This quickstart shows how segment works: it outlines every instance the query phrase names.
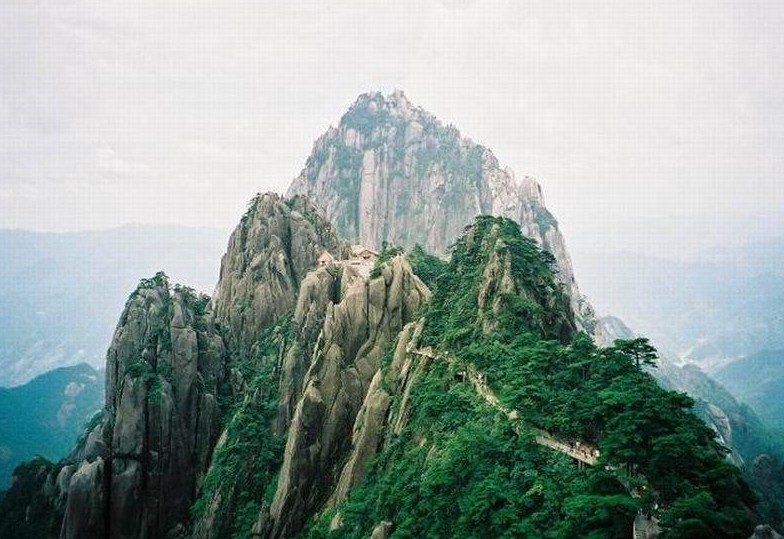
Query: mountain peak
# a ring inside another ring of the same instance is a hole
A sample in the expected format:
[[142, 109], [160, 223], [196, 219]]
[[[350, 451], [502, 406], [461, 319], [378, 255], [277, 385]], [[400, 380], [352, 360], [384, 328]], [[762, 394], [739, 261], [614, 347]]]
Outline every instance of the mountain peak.
[[394, 117], [409, 119], [413, 119], [417, 116], [427, 114], [423, 109], [414, 106], [409, 100], [403, 91], [399, 89], [395, 89], [392, 93], [386, 94], [380, 91], [369, 92], [359, 95], [355, 102], [349, 109], [347, 116], [351, 111], [361, 109], [366, 110], [372, 113], [385, 112]]
[[[509, 168], [503, 168], [491, 150], [463, 136], [456, 127], [444, 124], [432, 114], [411, 103], [402, 91], [397, 90], [388, 95], [378, 92], [362, 93], [342, 117], [337, 128], [331, 128], [317, 140], [303, 170], [289, 188], [288, 195], [306, 195], [323, 209], [341, 237], [351, 242], [378, 249], [386, 242], [409, 248], [419, 244], [431, 253], [444, 253], [478, 214], [507, 217], [520, 224], [523, 234], [554, 255], [558, 266], [558, 277], [569, 289], [577, 313], [589, 308], [578, 306], [580, 295], [573, 277], [571, 262], [556, 220], [545, 207], [539, 182], [526, 175], [519, 182]], [[592, 318], [592, 314], [586, 312], [582, 319]], [[584, 329], [593, 332], [588, 323]]]

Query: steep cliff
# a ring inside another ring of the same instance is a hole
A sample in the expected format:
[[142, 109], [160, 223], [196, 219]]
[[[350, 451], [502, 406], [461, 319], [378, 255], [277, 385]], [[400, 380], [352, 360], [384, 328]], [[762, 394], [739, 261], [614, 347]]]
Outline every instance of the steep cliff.
[[[260, 339], [254, 360], [256, 375], [243, 402], [238, 405], [223, 440], [216, 449], [214, 463], [198, 506], [195, 537], [219, 537], [245, 533], [251, 528], [262, 537], [292, 537], [301, 529], [308, 517], [327, 503], [340, 480], [343, 464], [349, 456], [351, 435], [358, 417], [374, 387], [373, 380], [390, 345], [404, 325], [413, 319], [430, 294], [401, 256], [380, 267], [377, 276], [369, 276], [372, 264], [360, 259], [337, 261], [313, 270], [302, 281], [292, 318]], [[244, 446], [257, 444], [247, 431], [248, 409], [259, 409], [256, 418], [261, 434], [274, 442], [246, 453]], [[254, 520], [247, 520], [251, 508], [258, 510]], [[259, 398], [266, 403], [262, 410], [258, 405]], [[351, 479], [342, 482], [347, 490]], [[353, 477], [363, 474], [359, 467]]]
[[183, 287], [171, 288], [163, 273], [144, 280], [128, 300], [107, 355], [106, 402], [103, 418], [90, 432], [71, 456], [71, 462], [60, 470], [57, 481], [64, 491], [65, 501], [61, 537], [161, 537], [184, 530], [189, 520], [189, 510], [219, 431], [218, 386], [224, 376], [225, 354], [223, 343], [206, 310], [208, 298]]
[[307, 195], [324, 209], [342, 237], [378, 249], [385, 241], [409, 248], [419, 243], [432, 253], [444, 253], [476, 215], [508, 216], [520, 224], [525, 235], [535, 240], [555, 257], [558, 267], [558, 278], [567, 285], [581, 324], [592, 334], [595, 328], [595, 321], [589, 305], [582, 300], [573, 273], [572, 265], [556, 220], [545, 207], [540, 185], [528, 175], [517, 182], [511, 169], [502, 169], [492, 151], [466, 138], [453, 126], [445, 126], [433, 115], [411, 104], [402, 92], [397, 91], [388, 96], [378, 93], [362, 94], [342, 118], [337, 128], [331, 128], [317, 140], [302, 172], [291, 184], [287, 195]]
[[220, 278], [212, 301], [217, 322], [221, 325], [231, 353], [240, 357], [250, 357], [253, 353], [253, 347], [264, 329], [291, 311], [296, 300], [300, 281], [316, 265], [318, 256], [326, 249], [338, 258], [346, 254], [346, 247], [342, 246], [327, 219], [313, 204], [302, 197], [284, 199], [273, 192], [256, 195], [230, 238], [227, 250], [221, 261]]
[[[684, 537], [696, 529], [713, 537], [746, 536], [751, 530], [746, 507], [752, 500], [737, 470], [726, 462], [710, 431], [689, 413], [690, 399], [664, 391], [641, 368], [654, 354], [643, 339], [601, 349], [575, 332], [570, 304], [553, 273], [554, 261], [523, 236], [518, 225], [507, 219], [481, 217], [459, 239], [421, 319], [405, 326], [372, 381], [351, 433], [351, 450], [329, 502], [308, 521], [304, 537], [472, 537], [480, 530], [489, 537], [609, 537], [629, 535], [638, 512], [657, 515], [656, 525], [672, 537]], [[572, 458], [588, 464], [582, 468], [568, 462]]]
[[[326, 310], [323, 326], [317, 340], [303, 381], [296, 385], [302, 388], [291, 422], [277, 489], [268, 514], [262, 514], [258, 527], [270, 537], [291, 537], [301, 528], [310, 514], [321, 507], [335, 487], [350, 448], [350, 438], [358, 414], [371, 391], [372, 382], [381, 365], [382, 357], [405, 324], [413, 319], [430, 294], [402, 257], [397, 257], [382, 268], [381, 275], [375, 278], [352, 277], [350, 266], [338, 267], [334, 278], [340, 282], [340, 296], [333, 304], [328, 297], [300, 303], [296, 318], [298, 323], [313, 314], [310, 309]], [[319, 275], [310, 275], [303, 286], [303, 294], [313, 294], [306, 287], [308, 281], [319, 280]], [[329, 272], [325, 267], [316, 272]]]
[[[638, 514], [654, 515], [672, 538], [698, 531], [718, 538], [750, 533], [750, 493], [710, 431], [690, 413], [693, 400], [660, 389], [646, 371], [657, 355], [644, 339], [630, 339], [602, 349], [579, 331], [599, 328], [576, 287], [562, 239], [533, 179], [517, 184], [491, 154], [396, 94], [362, 96], [336, 127], [320, 138], [288, 200], [270, 193], [256, 196], [231, 237], [213, 299], [197, 296], [181, 286], [171, 289], [163, 275], [144, 281], [128, 301], [107, 357], [106, 411], [65, 463], [30, 462], [0, 506], [13, 508], [14, 522], [26, 522], [27, 515], [63, 514], [61, 536], [156, 537], [184, 535], [201, 538], [246, 537], [469, 537], [481, 530], [491, 536], [627, 536]], [[443, 253], [451, 243], [449, 263], [415, 250], [409, 257], [388, 249], [356, 257], [336, 233], [375, 248], [386, 240], [409, 246], [417, 242]], [[326, 208], [324, 214], [299, 193], [310, 193]], [[51, 531], [60, 521], [53, 517], [42, 524]], [[433, 294], [416, 275], [425, 275]]]

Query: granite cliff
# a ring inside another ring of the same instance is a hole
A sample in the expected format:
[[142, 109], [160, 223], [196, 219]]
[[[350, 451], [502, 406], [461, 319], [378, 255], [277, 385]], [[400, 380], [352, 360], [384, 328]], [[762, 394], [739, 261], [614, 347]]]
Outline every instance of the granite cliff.
[[[0, 501], [15, 529], [43, 537], [343, 537], [468, 536], [481, 528], [492, 536], [611, 536], [629, 533], [637, 514], [654, 514], [675, 538], [697, 526], [720, 538], [750, 532], [752, 498], [737, 470], [726, 462], [712, 432], [690, 414], [691, 399], [661, 390], [642, 369], [656, 354], [642, 338], [599, 349], [586, 335], [601, 328], [578, 291], [558, 225], [544, 207], [539, 186], [528, 177], [518, 184], [491, 154], [396, 94], [363, 94], [336, 127], [321, 137], [286, 199], [271, 193], [256, 196], [230, 238], [213, 298], [209, 299], [181, 286], [171, 287], [162, 273], [142, 282], [129, 299], [107, 354], [106, 409], [67, 459], [57, 464], [35, 461], [20, 469], [14, 485]], [[384, 242], [410, 247], [418, 243], [439, 254], [449, 250], [449, 263], [425, 253], [407, 255]], [[568, 445], [590, 449], [585, 470], [573, 464]], [[377, 253], [349, 248], [349, 242], [382, 249]]]
[[545, 206], [541, 188], [534, 178], [525, 176], [518, 180], [509, 168], [502, 168], [491, 150], [463, 136], [456, 127], [444, 124], [431, 114], [411, 104], [402, 91], [396, 91], [391, 94], [371, 93], [361, 95], [339, 122], [317, 140], [303, 170], [290, 186], [288, 195], [307, 195], [323, 208], [342, 238], [378, 249], [386, 242], [410, 248], [419, 243], [430, 253], [445, 254], [448, 248], [477, 214], [509, 217], [519, 223], [525, 236], [535, 240], [556, 258], [559, 278], [567, 287], [581, 327], [591, 333], [596, 331], [596, 321], [589, 304], [582, 298], [575, 280], [571, 261], [556, 220]]
[[218, 385], [223, 377], [225, 349], [206, 310], [207, 298], [183, 287], [171, 287], [163, 273], [144, 281], [128, 300], [107, 355], [106, 398], [103, 417], [89, 432], [69, 458], [71, 462], [60, 469], [56, 481], [62, 499], [64, 515], [60, 537], [160, 537], [185, 529], [189, 518], [188, 509], [194, 497], [199, 480], [207, 467], [213, 446], [219, 432]]

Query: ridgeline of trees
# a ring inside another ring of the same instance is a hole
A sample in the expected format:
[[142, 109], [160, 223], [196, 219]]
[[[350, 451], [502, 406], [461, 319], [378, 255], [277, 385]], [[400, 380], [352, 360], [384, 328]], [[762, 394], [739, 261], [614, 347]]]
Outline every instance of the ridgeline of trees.
[[[643, 368], [655, 365], [656, 352], [645, 339], [616, 342], [612, 347], [598, 348], [586, 335], [570, 333], [568, 302], [553, 274], [553, 258], [520, 234], [519, 227], [509, 219], [482, 217], [452, 248], [451, 262], [426, 279], [437, 284], [425, 315], [424, 343], [450, 353], [455, 362], [434, 360], [412, 389], [408, 424], [399, 435], [390, 434], [364, 482], [338, 510], [342, 527], [328, 531], [335, 512], [328, 511], [304, 534], [309, 537], [368, 537], [376, 523], [393, 522], [392, 537], [628, 537], [637, 511], [658, 517], [665, 538], [749, 536], [754, 496], [709, 428], [691, 413], [693, 401], [684, 394], [663, 390]], [[506, 408], [517, 410], [524, 422], [564, 438], [595, 446], [599, 451], [599, 465], [581, 470], [566, 456], [536, 444], [532, 433], [517, 434], [508, 419], [485, 402], [458, 374], [471, 364], [484, 375]], [[487, 289], [487, 265], [509, 260], [516, 291]], [[484, 313], [479, 307], [479, 294], [484, 294]], [[495, 322], [489, 332], [487, 320]]]

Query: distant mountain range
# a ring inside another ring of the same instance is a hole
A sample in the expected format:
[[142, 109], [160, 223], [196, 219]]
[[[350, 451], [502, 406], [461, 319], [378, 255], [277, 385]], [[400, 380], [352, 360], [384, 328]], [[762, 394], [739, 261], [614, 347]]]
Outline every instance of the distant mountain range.
[[579, 252], [574, 254], [581, 287], [599, 312], [620, 317], [634, 330], [650, 337], [657, 347], [684, 362], [694, 362], [709, 374], [734, 361], [767, 350], [784, 349], [784, 237], [776, 237], [765, 241], [707, 251], [694, 262], [680, 262], [628, 253]]
[[713, 373], [714, 378], [724, 385], [739, 399], [747, 403], [756, 411], [760, 418], [784, 436], [784, 384], [784, 349], [762, 351], [729, 364]]
[[[105, 410], [63, 462], [51, 463], [38, 459], [16, 468], [13, 486], [0, 497], [0, 536], [66, 537], [123, 536], [387, 537], [554, 536], [633, 536], [639, 523], [673, 537], [747, 537], [758, 521], [783, 526], [780, 466], [755, 418], [701, 371], [675, 367], [661, 379], [696, 396], [695, 411], [710, 427], [691, 414], [692, 399], [661, 389], [650, 375], [657, 356], [645, 339], [634, 338], [601, 348], [581, 330], [598, 337], [632, 335], [619, 319], [603, 325], [580, 295], [558, 224], [544, 205], [537, 182], [529, 178], [518, 182], [491, 153], [396, 93], [361, 95], [335, 127], [320, 137], [285, 199], [274, 193], [257, 195], [231, 235], [213, 301], [172, 284], [162, 273], [141, 281], [124, 306], [106, 358]], [[349, 254], [356, 241], [379, 252], [372, 268]], [[712, 300], [665, 308], [695, 319]], [[692, 303], [719, 285], [685, 280]], [[714, 436], [732, 448], [732, 461], [744, 465], [750, 488]], [[436, 253], [452, 252], [449, 263], [426, 253], [417, 243]], [[390, 243], [413, 248], [407, 257]], [[199, 246], [197, 258], [210, 256]]]
[[102, 367], [116, 322], [117, 313], [121, 311], [129, 293], [141, 279], [162, 270], [171, 276], [173, 282], [182, 282], [210, 294], [217, 280], [220, 256], [225, 247], [228, 233], [220, 230], [163, 225], [130, 225], [110, 230], [67, 233], [40, 233], [12, 230], [0, 231], [0, 313], [0, 387], [19, 385], [46, 371], [59, 367], [85, 362], [95, 367]]
[[737, 400], [749, 405], [773, 432], [784, 433], [784, 334], [784, 237], [773, 237], [768, 240], [707, 251], [698, 256], [699, 261], [681, 262], [627, 253], [610, 254], [579, 252], [575, 256], [580, 283], [598, 312], [616, 314], [636, 332], [648, 336], [665, 355], [682, 364], [703, 370], [728, 389]]
[[85, 363], [75, 366], [55, 369], [36, 378], [24, 385], [8, 389], [0, 388], [0, 489], [6, 488], [16, 465], [39, 454], [49, 460], [60, 460], [74, 444], [88, 421], [103, 406], [104, 382], [104, 371], [94, 369]]

